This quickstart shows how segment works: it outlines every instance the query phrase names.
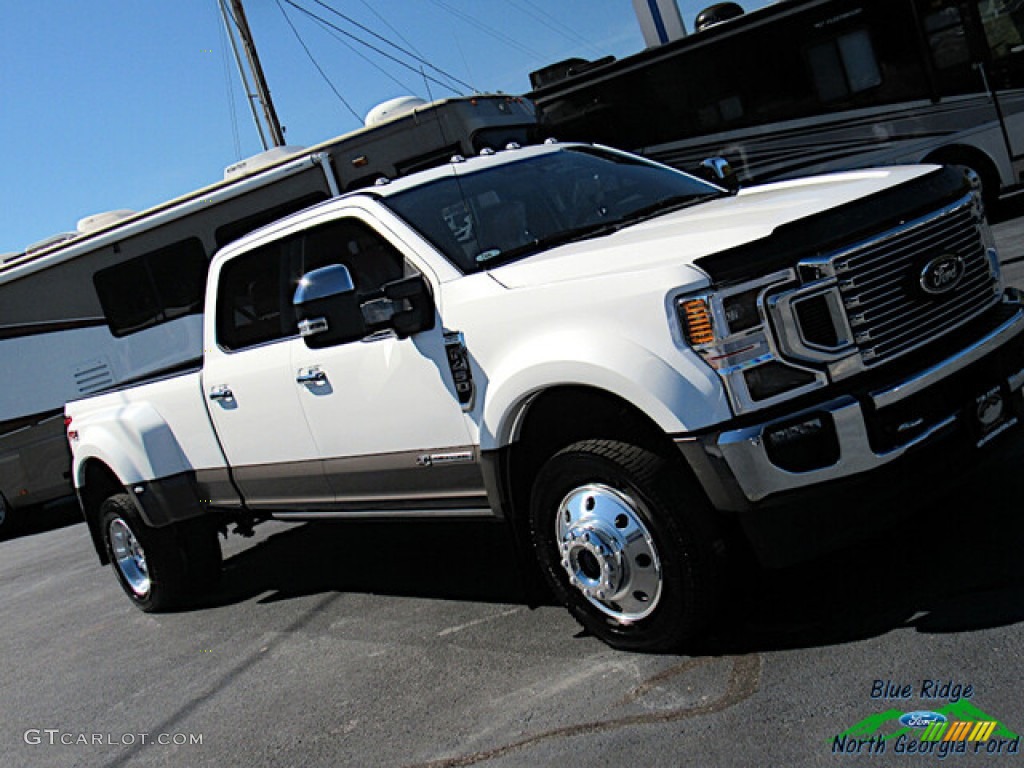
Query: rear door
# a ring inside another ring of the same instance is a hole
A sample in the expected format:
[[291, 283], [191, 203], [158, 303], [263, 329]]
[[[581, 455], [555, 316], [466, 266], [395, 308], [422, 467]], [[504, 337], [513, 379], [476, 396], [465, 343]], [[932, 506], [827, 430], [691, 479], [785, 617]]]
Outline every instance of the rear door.
[[293, 237], [248, 252], [225, 263], [217, 281], [217, 317], [206, 319], [215, 323], [213, 339], [208, 332], [204, 366], [204, 394], [208, 401], [209, 411], [235, 479], [250, 508], [308, 510], [332, 505], [334, 496], [324, 474], [318, 448], [309, 429], [299, 397], [301, 386], [295, 379], [292, 355], [297, 336], [290, 296], [294, 289], [293, 262], [301, 239]]

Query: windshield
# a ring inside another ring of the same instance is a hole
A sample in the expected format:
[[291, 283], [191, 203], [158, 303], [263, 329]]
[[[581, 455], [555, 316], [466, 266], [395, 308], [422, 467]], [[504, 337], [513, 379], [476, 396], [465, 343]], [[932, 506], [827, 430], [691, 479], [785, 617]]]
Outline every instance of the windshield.
[[521, 258], [558, 244], [605, 235], [656, 215], [726, 193], [716, 187], [686, 174], [634, 157], [586, 147], [574, 147], [431, 182], [384, 198], [383, 202], [413, 226], [464, 273], [476, 272]]

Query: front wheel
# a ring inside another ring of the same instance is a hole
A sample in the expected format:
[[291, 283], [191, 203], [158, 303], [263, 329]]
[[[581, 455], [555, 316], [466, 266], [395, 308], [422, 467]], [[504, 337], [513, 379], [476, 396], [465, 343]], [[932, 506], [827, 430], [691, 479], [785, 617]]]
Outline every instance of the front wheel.
[[220, 551], [215, 529], [187, 523], [161, 528], [150, 527], [142, 520], [127, 494], [121, 493], [107, 498], [100, 507], [99, 516], [104, 545], [121, 587], [136, 606], [146, 612], [159, 612], [181, 607], [188, 603], [200, 587], [207, 585], [220, 572]]
[[530, 514], [531, 534], [540, 565], [555, 594], [586, 629], [612, 647], [636, 651], [677, 651], [707, 628], [717, 608], [717, 594], [721, 586], [719, 543], [713, 532], [708, 507], [699, 490], [685, 481], [677, 467], [647, 449], [615, 441], [593, 440], [573, 444], [556, 454], [543, 466], [534, 483]]

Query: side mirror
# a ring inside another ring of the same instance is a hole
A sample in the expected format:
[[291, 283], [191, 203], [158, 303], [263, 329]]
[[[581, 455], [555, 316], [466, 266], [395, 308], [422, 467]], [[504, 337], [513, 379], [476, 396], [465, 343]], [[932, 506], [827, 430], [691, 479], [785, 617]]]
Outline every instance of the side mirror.
[[389, 282], [364, 301], [356, 291], [348, 268], [340, 265], [332, 265], [308, 272], [300, 281], [293, 298], [293, 304], [300, 334], [309, 348], [317, 349], [362, 339], [373, 333], [391, 330], [401, 339], [434, 327], [435, 309], [427, 281], [419, 274]]
[[309, 348], [321, 348], [360, 339], [367, 335], [368, 329], [349, 270], [346, 266], [332, 265], [311, 271], [302, 277], [293, 296], [293, 304], [300, 334]]
[[695, 175], [721, 187], [734, 194], [740, 189], [739, 179], [728, 160], [723, 157], [712, 157], [702, 161]]
[[435, 307], [426, 279], [418, 274], [383, 285], [384, 300], [391, 302], [395, 310], [388, 323], [400, 339], [433, 328], [435, 323]]

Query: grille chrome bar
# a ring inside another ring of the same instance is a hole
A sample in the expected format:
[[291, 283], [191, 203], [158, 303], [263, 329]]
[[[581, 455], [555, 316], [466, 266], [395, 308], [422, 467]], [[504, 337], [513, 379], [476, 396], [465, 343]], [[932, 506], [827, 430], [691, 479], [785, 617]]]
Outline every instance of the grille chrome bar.
[[[912, 351], [968, 322], [998, 302], [997, 276], [993, 271], [980, 226], [981, 214], [973, 195], [967, 195], [958, 201], [934, 213], [831, 256], [813, 260], [819, 264], [826, 261], [829, 273], [835, 276], [840, 300], [833, 305], [834, 311], [845, 317], [833, 316], [836, 327], [848, 327], [852, 333], [853, 346], [849, 353], [859, 352], [862, 366], [871, 367]], [[963, 268], [953, 288], [939, 295], [927, 292], [921, 284], [925, 270], [943, 257], [955, 259]], [[801, 336], [822, 334], [819, 317], [817, 327], [804, 329], [798, 316], [792, 320]]]

